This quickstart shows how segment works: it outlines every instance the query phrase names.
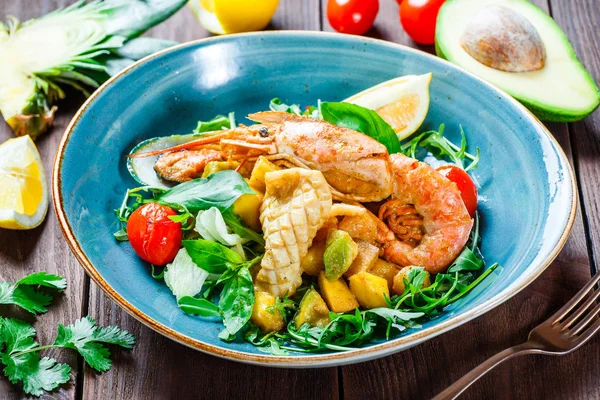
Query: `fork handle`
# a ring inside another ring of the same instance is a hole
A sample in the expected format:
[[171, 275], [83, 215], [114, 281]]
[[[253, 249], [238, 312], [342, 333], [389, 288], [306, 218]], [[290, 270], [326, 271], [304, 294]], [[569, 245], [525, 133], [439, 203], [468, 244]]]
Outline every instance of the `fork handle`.
[[532, 353], [533, 350], [529, 343], [525, 343], [506, 349], [488, 359], [473, 369], [453, 384], [433, 398], [432, 400], [451, 400], [456, 398], [472, 384], [492, 369], [504, 361], [517, 356]]

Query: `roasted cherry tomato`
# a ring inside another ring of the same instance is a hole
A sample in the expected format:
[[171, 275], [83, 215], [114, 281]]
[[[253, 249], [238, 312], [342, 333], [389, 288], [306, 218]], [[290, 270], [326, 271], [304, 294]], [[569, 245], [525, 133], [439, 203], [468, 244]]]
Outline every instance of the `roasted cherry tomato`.
[[464, 203], [471, 217], [474, 217], [477, 207], [477, 188], [467, 172], [458, 167], [449, 165], [447, 166], [438, 167], [437, 171], [448, 179], [456, 184], [459, 190]]
[[337, 32], [361, 35], [368, 31], [373, 24], [379, 10], [379, 0], [329, 0], [327, 7], [327, 16], [330, 24]]
[[148, 203], [135, 210], [130, 216], [127, 223], [127, 235], [132, 247], [141, 258], [150, 263], [156, 265], [164, 265], [172, 261], [178, 252], [181, 245], [182, 237], [181, 223], [174, 222], [167, 217], [178, 214], [172, 209], [157, 203]]
[[422, 44], [433, 44], [434, 42], [436, 21], [439, 10], [445, 0], [403, 0], [400, 4], [400, 9], [399, 14], [402, 25], [407, 34], [416, 42]]

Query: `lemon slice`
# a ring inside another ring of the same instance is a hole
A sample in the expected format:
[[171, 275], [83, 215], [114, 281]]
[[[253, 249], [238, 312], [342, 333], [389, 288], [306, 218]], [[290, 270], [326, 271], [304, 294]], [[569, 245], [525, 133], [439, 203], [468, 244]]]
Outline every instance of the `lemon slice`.
[[358, 105], [376, 111], [384, 120], [390, 124], [401, 140], [411, 135], [421, 126], [427, 114], [430, 100], [429, 93], [429, 85], [433, 74], [429, 73], [422, 75], [409, 75], [393, 79], [372, 87], [343, 101]]
[[48, 207], [48, 194], [43, 166], [37, 149], [31, 138], [27, 136], [11, 139], [0, 145], [0, 228], [15, 229], [31, 229], [41, 224], [45, 217]]
[[203, 27], [212, 33], [219, 34], [224, 34], [253, 31], [260, 30], [267, 26], [278, 6], [279, 0], [192, 0], [189, 3], [192, 10]]

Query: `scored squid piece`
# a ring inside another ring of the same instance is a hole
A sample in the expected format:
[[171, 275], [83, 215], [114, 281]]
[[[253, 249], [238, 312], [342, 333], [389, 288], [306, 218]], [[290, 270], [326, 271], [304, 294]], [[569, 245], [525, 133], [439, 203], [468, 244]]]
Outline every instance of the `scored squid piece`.
[[284, 170], [265, 173], [266, 190], [260, 217], [265, 239], [265, 254], [261, 263], [261, 268], [255, 280], [255, 290], [267, 292], [275, 296], [293, 295], [302, 282], [300, 261], [307, 253], [317, 232], [329, 218], [332, 205], [332, 196], [329, 186], [322, 173], [318, 171], [298, 168]]

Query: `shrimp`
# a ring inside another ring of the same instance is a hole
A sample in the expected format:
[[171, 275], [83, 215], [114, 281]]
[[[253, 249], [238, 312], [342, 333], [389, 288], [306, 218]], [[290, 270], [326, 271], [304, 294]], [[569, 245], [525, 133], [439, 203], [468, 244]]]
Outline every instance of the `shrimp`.
[[401, 154], [390, 155], [394, 185], [393, 197], [379, 208], [379, 218], [368, 210], [360, 216], [345, 217], [339, 224], [340, 229], [346, 230], [354, 238], [365, 240], [378, 245], [383, 249], [383, 256], [389, 261], [401, 266], [422, 265], [429, 273], [437, 273], [445, 271], [461, 252], [467, 242], [473, 223], [465, 207], [456, 185], [426, 164]]
[[[461, 197], [457, 186], [425, 163], [400, 154], [390, 155], [394, 184], [393, 199], [382, 206], [379, 213], [381, 219], [388, 223], [387, 229], [381, 229], [380, 238], [384, 239], [384, 255], [387, 260], [402, 266], [416, 265], [425, 267], [428, 272], [435, 273], [443, 272], [458, 256], [467, 242], [473, 223]], [[390, 232], [394, 233], [395, 238], [391, 240]], [[398, 220], [399, 215], [403, 217]]]
[[265, 240], [265, 254], [261, 262], [261, 268], [256, 277], [255, 284], [256, 290], [270, 293], [275, 296], [293, 295], [302, 282], [302, 271], [300, 262], [306, 255], [319, 229], [328, 221], [332, 207], [332, 196], [328, 185], [322, 173], [318, 171], [296, 168], [265, 173], [266, 190], [264, 200], [261, 206], [260, 220], [263, 228]]
[[198, 150], [185, 150], [168, 153], [160, 156], [153, 167], [159, 177], [168, 181], [180, 183], [194, 179], [202, 175], [204, 169], [210, 161], [222, 161], [222, 155], [220, 151], [209, 149], [202, 149]]
[[209, 135], [188, 143], [157, 151], [135, 154], [131, 157], [142, 157], [189, 149], [201, 149], [218, 143], [224, 160], [241, 160], [248, 163], [262, 155], [266, 155], [270, 160], [275, 160], [287, 167], [299, 167], [321, 171], [332, 190], [333, 197], [339, 200], [368, 201], [380, 201], [390, 196], [392, 189], [391, 169], [389, 155], [385, 146], [367, 135], [322, 121], [283, 112], [258, 112], [247, 117], [260, 124], [249, 126], [244, 126]]

